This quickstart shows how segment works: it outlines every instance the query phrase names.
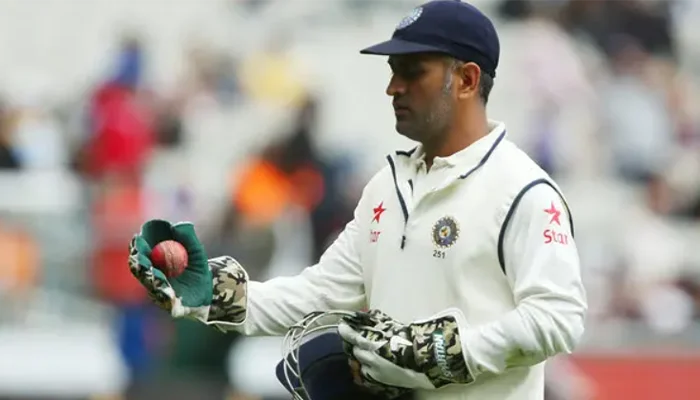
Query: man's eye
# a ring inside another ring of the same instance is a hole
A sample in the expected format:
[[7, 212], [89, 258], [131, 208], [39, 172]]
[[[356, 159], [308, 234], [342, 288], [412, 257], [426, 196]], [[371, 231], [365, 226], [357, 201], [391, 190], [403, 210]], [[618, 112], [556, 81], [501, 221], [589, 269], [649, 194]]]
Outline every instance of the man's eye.
[[411, 80], [419, 78], [424, 72], [422, 68], [418, 67], [407, 67], [403, 68], [396, 68], [392, 70], [393, 74], [407, 80]]

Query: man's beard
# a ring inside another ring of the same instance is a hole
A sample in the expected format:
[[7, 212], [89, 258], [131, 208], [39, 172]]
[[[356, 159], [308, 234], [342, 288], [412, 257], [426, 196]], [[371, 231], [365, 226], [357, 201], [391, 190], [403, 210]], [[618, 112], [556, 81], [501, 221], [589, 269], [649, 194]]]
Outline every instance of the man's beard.
[[397, 120], [397, 131], [401, 134], [412, 140], [423, 142], [427, 142], [444, 135], [449, 127], [453, 112], [453, 105], [450, 98], [453, 84], [452, 75], [448, 74], [446, 77], [441, 94], [435, 101], [430, 109], [425, 116], [418, 117], [416, 121], [403, 129]]

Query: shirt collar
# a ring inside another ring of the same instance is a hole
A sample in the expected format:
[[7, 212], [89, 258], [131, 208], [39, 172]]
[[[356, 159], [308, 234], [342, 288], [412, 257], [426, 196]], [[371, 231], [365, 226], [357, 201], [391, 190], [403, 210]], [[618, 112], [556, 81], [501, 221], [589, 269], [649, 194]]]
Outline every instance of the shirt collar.
[[[461, 173], [466, 176], [473, 168], [483, 165], [492, 152], [505, 135], [505, 123], [493, 120], [488, 120], [489, 133], [465, 148], [447, 157], [435, 157], [433, 164], [437, 167], [443, 166], [452, 167], [456, 167], [460, 169], [465, 169]], [[411, 164], [416, 165], [426, 157], [420, 144], [410, 151], [396, 151], [397, 156], [409, 157]]]

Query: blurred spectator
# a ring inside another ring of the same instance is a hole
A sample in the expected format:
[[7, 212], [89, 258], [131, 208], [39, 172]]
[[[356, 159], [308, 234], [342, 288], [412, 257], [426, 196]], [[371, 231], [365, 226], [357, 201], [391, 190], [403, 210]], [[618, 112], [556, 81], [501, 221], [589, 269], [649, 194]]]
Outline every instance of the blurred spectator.
[[289, 49], [290, 39], [281, 32], [267, 39], [264, 47], [249, 55], [242, 63], [240, 73], [242, 85], [247, 95], [260, 102], [285, 107], [298, 107], [305, 101], [306, 89], [302, 76], [302, 67]]
[[499, 9], [500, 14], [509, 21], [510, 40], [518, 40], [509, 44], [512, 49], [505, 55], [512, 64], [519, 66], [515, 72], [518, 78], [513, 84], [521, 86], [529, 101], [524, 105], [527, 125], [518, 127], [515, 140], [544, 170], [553, 175], [578, 175], [582, 170], [591, 169], [590, 164], [595, 163], [596, 143], [592, 143], [592, 132], [595, 127], [595, 105], [598, 100], [593, 80], [588, 71], [584, 56], [578, 43], [557, 24], [556, 17], [560, 6], [558, 2], [510, 0], [501, 3]]
[[18, 296], [25, 296], [39, 283], [40, 273], [40, 250], [36, 241], [30, 234], [23, 229], [0, 222], [0, 253], [3, 257], [3, 262], [0, 266], [0, 294], [8, 294]]
[[215, 62], [214, 69], [211, 76], [212, 86], [216, 92], [219, 101], [226, 105], [230, 105], [242, 94], [241, 83], [239, 82], [238, 71], [239, 66], [237, 61], [232, 56], [225, 54], [219, 54]]
[[0, 102], [0, 169], [20, 169], [20, 163], [19, 158], [16, 154], [13, 144], [13, 139], [11, 135], [14, 123], [13, 116], [4, 103]]
[[11, 123], [8, 127], [13, 146], [13, 150], [23, 169], [47, 171], [64, 169], [68, 166], [69, 152], [67, 144], [67, 138], [48, 99], [48, 93], [45, 85], [34, 83], [22, 86], [24, 90], [15, 93], [7, 104], [7, 110]]
[[215, 103], [224, 106], [230, 106], [240, 99], [243, 94], [242, 84], [239, 77], [239, 62], [231, 55], [202, 44], [197, 44], [188, 49], [185, 56], [187, 61], [187, 71], [178, 88], [175, 97], [176, 107], [181, 109], [190, 103], [199, 104]]
[[[314, 135], [319, 104], [315, 98], [308, 98], [299, 109], [296, 121], [292, 128], [281, 141], [270, 145], [247, 163], [236, 173], [235, 186], [232, 202], [221, 237], [228, 237], [239, 244], [228, 247], [228, 251], [243, 257], [245, 265], [257, 266], [254, 271], [268, 263], [271, 243], [270, 226], [290, 208], [303, 210], [311, 220], [313, 241], [312, 260], [318, 259], [330, 241], [352, 216], [352, 208], [348, 207], [348, 200], [344, 198], [341, 179], [342, 167], [318, 153], [314, 144]], [[247, 259], [249, 252], [252, 259]]]
[[[291, 181], [296, 188], [307, 192], [306, 209], [310, 210], [313, 245], [312, 259], [317, 260], [348, 222], [352, 219], [354, 206], [354, 198], [348, 198], [347, 179], [352, 173], [352, 167], [344, 158], [332, 158], [322, 154], [317, 148], [315, 142], [315, 133], [318, 128], [319, 108], [319, 100], [311, 98], [302, 106], [298, 121], [289, 141], [284, 145], [286, 149], [286, 155], [281, 163], [282, 169], [292, 173]], [[303, 168], [309, 168], [308, 172]]]
[[670, 161], [676, 148], [677, 135], [668, 108], [666, 87], [658, 87], [650, 80], [651, 74], [655, 73], [653, 59], [631, 38], [620, 38], [611, 54], [612, 74], [601, 88], [602, 130], [609, 140], [611, 156], [617, 173], [624, 178], [634, 182], [646, 182], [651, 176], [661, 174], [670, 167]]
[[689, 244], [687, 238], [675, 219], [671, 218], [673, 207], [672, 197], [667, 182], [660, 176], [651, 176], [642, 191], [645, 195], [645, 201], [638, 204], [630, 204], [624, 214], [627, 223], [618, 235], [619, 241], [616, 245], [620, 252], [624, 270], [624, 279], [618, 283], [618, 310], [621, 315], [634, 318], [642, 318], [660, 333], [668, 332], [676, 332], [685, 328], [692, 317], [692, 302], [676, 285], [677, 280], [683, 275], [688, 259], [686, 255]]
[[564, 25], [574, 33], [586, 35], [596, 43], [602, 51], [614, 58], [616, 51], [613, 43], [617, 37], [629, 37], [640, 46], [641, 50], [656, 56], [672, 58], [676, 58], [676, 45], [673, 35], [673, 23], [671, 9], [673, 1], [618, 0], [610, 1], [571, 0], [566, 3], [562, 18]]
[[116, 304], [140, 304], [146, 300], [146, 293], [138, 284], [134, 284], [132, 277], [127, 269], [119, 268], [128, 256], [128, 252], [123, 247], [123, 239], [130, 240], [131, 236], [137, 231], [143, 219], [146, 198], [143, 194], [140, 186], [129, 180], [115, 177], [103, 181], [91, 205], [92, 225], [92, 237], [94, 245], [91, 264], [95, 269], [97, 291], [101, 298]]
[[686, 293], [691, 300], [693, 311], [692, 317], [696, 320], [700, 320], [700, 274], [696, 273], [683, 273], [678, 279], [676, 283], [679, 289]]
[[[153, 120], [149, 110], [139, 102], [138, 93], [142, 79], [143, 57], [140, 43], [129, 38], [123, 43], [119, 54], [116, 74], [98, 88], [91, 104], [91, 132], [83, 149], [82, 171], [95, 182], [91, 195], [91, 209], [95, 244], [95, 267], [108, 277], [101, 281], [111, 288], [104, 287], [106, 297], [115, 302], [139, 302], [144, 299], [143, 294], [133, 283], [128, 271], [118, 268], [128, 254], [121, 244], [131, 236], [142, 220], [145, 199], [140, 175], [151, 153], [155, 137]], [[132, 287], [127, 289], [124, 285]]]
[[144, 61], [144, 53], [140, 41], [128, 37], [123, 43], [118, 55], [116, 73], [97, 88], [91, 99], [89, 119], [89, 134], [79, 154], [79, 164], [82, 172], [94, 179], [100, 179], [112, 174], [125, 174], [137, 179], [152, 149], [154, 138], [154, 116], [144, 100], [141, 84], [143, 79]]

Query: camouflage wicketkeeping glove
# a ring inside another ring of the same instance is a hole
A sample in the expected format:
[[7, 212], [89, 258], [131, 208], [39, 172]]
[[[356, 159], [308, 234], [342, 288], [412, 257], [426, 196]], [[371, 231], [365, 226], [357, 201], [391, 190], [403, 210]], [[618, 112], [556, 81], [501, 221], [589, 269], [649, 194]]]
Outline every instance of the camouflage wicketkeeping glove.
[[[131, 272], [146, 289], [149, 296], [156, 305], [169, 312], [174, 318], [186, 317], [198, 320], [206, 324], [231, 325], [239, 325], [245, 321], [246, 315], [247, 288], [248, 276], [243, 267], [233, 257], [225, 256], [208, 260], [204, 247], [199, 240], [191, 223], [182, 223], [172, 224], [163, 220], [151, 220], [142, 225], [141, 232], [133, 237], [130, 243], [129, 266]], [[168, 279], [161, 271], [154, 267], [150, 258], [153, 246], [165, 240], [175, 240], [184, 246], [188, 254], [188, 266], [180, 276]]]
[[377, 309], [364, 313], [358, 313], [353, 317], [345, 317], [341, 322], [338, 329], [345, 342], [345, 350], [351, 359], [351, 364], [360, 364], [360, 372], [364, 385], [375, 392], [378, 384], [386, 385], [388, 398], [395, 398], [404, 392], [396, 390], [387, 390], [393, 388], [422, 389], [436, 389], [449, 384], [467, 384], [473, 382], [473, 378], [466, 364], [461, 344], [456, 313], [447, 313], [427, 320], [404, 324], [394, 320]]

